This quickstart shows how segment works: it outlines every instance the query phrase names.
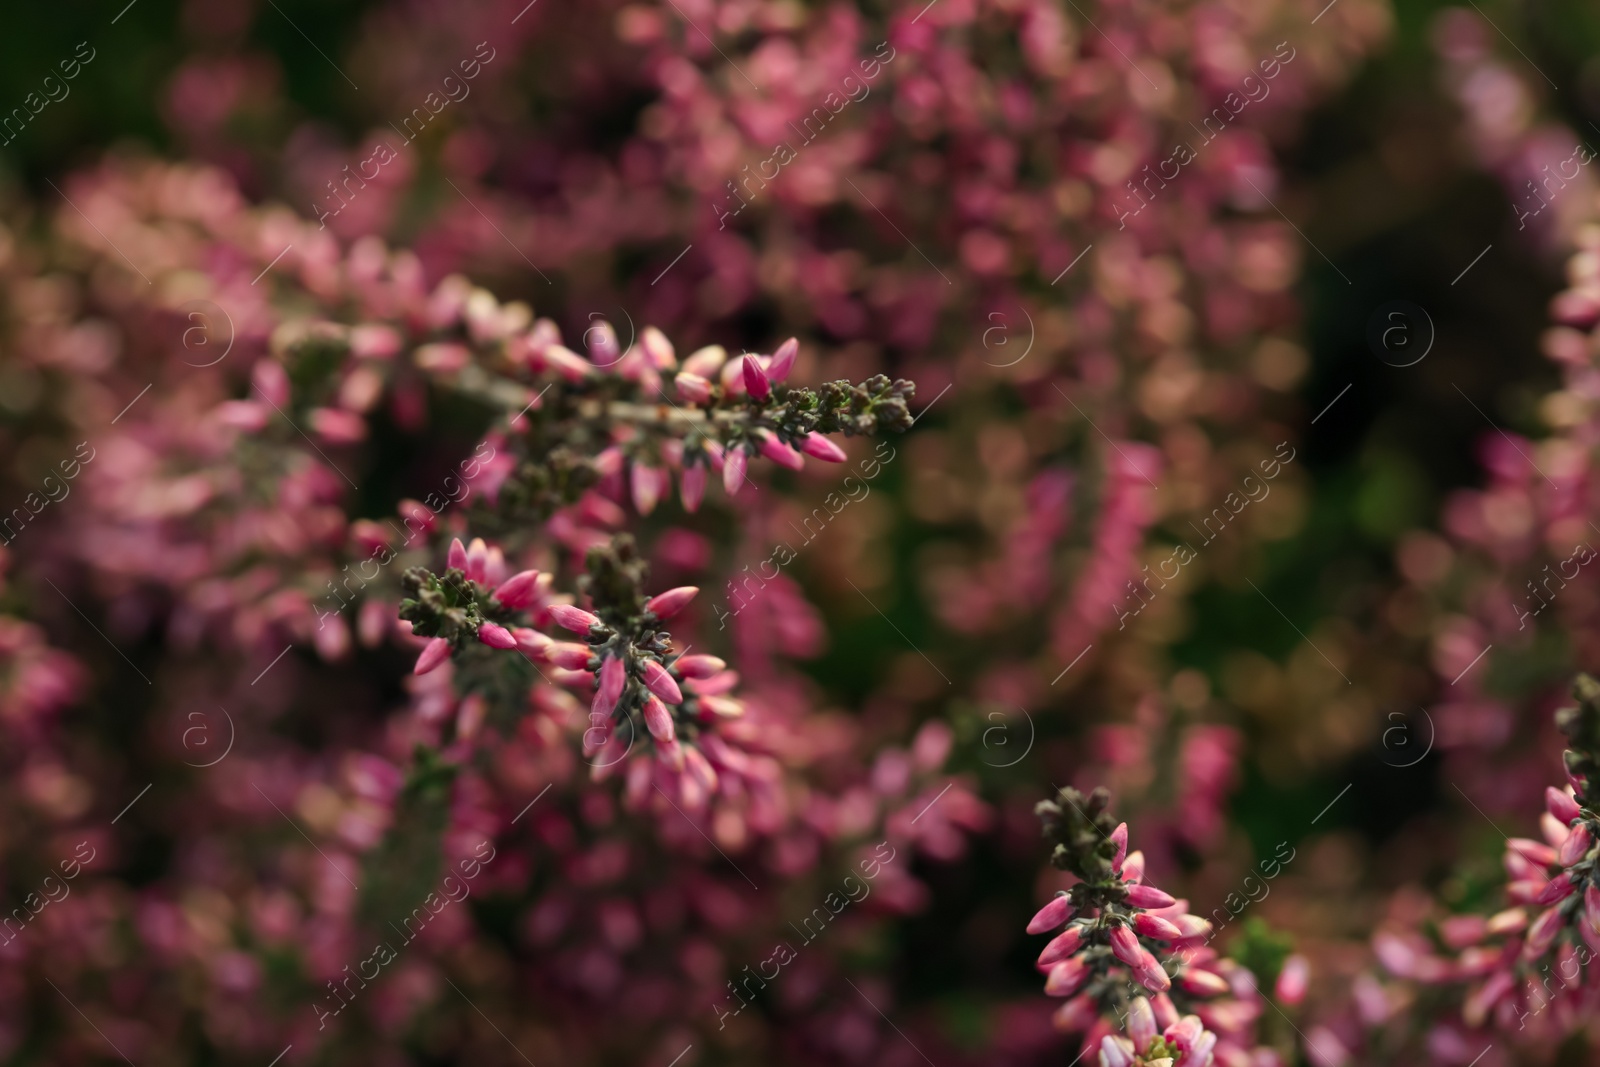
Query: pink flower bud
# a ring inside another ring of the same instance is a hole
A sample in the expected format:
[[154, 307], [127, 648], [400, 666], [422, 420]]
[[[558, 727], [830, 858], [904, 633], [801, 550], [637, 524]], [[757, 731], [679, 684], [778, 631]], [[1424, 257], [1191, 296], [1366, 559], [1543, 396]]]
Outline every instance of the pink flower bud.
[[648, 515], [654, 510], [662, 494], [664, 473], [657, 468], [635, 461], [630, 470], [630, 483], [632, 499], [640, 515]]
[[675, 730], [672, 717], [660, 699], [653, 692], [644, 700], [643, 715], [647, 728], [656, 741], [665, 743], [674, 740]]
[[1129, 1040], [1112, 1035], [1105, 1035], [1101, 1040], [1099, 1055], [1099, 1067], [1133, 1067], [1137, 1062], [1133, 1045]]
[[1558, 850], [1557, 862], [1564, 866], [1571, 866], [1584, 858], [1593, 846], [1593, 837], [1585, 826], [1580, 825], [1573, 828]]
[[569, 630], [586, 636], [592, 628], [601, 625], [599, 617], [574, 605], [556, 604], [549, 608], [550, 616], [556, 623]]
[[783, 343], [773, 355], [766, 369], [767, 377], [774, 382], [781, 382], [786, 381], [793, 368], [799, 349], [799, 341], [795, 338], [791, 337]]
[[1141, 996], [1135, 998], [1129, 1010], [1127, 1020], [1127, 1029], [1136, 1049], [1146, 1049], [1158, 1035], [1159, 1031], [1154, 1011], [1149, 1000]]
[[1172, 982], [1154, 955], [1141, 948], [1138, 961], [1131, 968], [1134, 978], [1149, 991], [1160, 993], [1170, 989]]
[[1044, 933], [1062, 926], [1072, 916], [1074, 909], [1067, 895], [1058, 895], [1037, 912], [1027, 925], [1026, 931], [1030, 934]]
[[1571, 895], [1575, 890], [1570, 872], [1563, 872], [1548, 882], [1535, 901], [1538, 905], [1548, 905], [1556, 903]]
[[1551, 908], [1535, 919], [1529, 928], [1523, 954], [1525, 959], [1532, 960], [1542, 955], [1548, 950], [1560, 931], [1562, 924], [1562, 917], [1559, 909]]
[[1121, 822], [1113, 831], [1110, 838], [1116, 849], [1113, 859], [1113, 868], [1120, 871], [1126, 857], [1128, 845], [1128, 827], [1126, 822]]
[[1145, 873], [1145, 857], [1141, 850], [1135, 850], [1129, 854], [1120, 866], [1120, 873], [1124, 881], [1131, 884], [1136, 884], [1142, 881]]
[[414, 667], [413, 674], [418, 675], [428, 674], [450, 658], [451, 648], [451, 642], [443, 638], [432, 638], [428, 642], [419, 656]]
[[1546, 787], [1546, 801], [1548, 812], [1564, 825], [1569, 825], [1575, 819], [1580, 818], [1581, 810], [1578, 804], [1566, 790], [1561, 790], [1554, 787]]
[[727, 452], [722, 470], [723, 484], [726, 492], [731, 496], [737, 494], [746, 478], [747, 454], [741, 446], [734, 446]]
[[1508, 839], [1508, 848], [1513, 853], [1540, 867], [1547, 867], [1555, 863], [1557, 855], [1555, 849], [1541, 842], [1521, 837]]
[[1304, 955], [1294, 954], [1287, 958], [1280, 972], [1275, 987], [1275, 998], [1282, 1003], [1290, 1005], [1297, 1005], [1303, 1001], [1307, 990], [1309, 977], [1309, 963]]
[[1047, 971], [1057, 963], [1073, 955], [1081, 947], [1083, 940], [1082, 927], [1072, 926], [1050, 941], [1038, 957], [1037, 966]]
[[1500, 970], [1491, 975], [1482, 985], [1470, 991], [1464, 999], [1462, 1012], [1464, 1021], [1470, 1026], [1475, 1028], [1483, 1025], [1487, 1020], [1489, 1014], [1499, 1002], [1511, 993], [1515, 984], [1515, 978], [1509, 970]]
[[694, 464], [683, 469], [680, 480], [681, 486], [681, 500], [685, 511], [691, 514], [696, 513], [705, 495], [708, 473], [704, 464]]
[[655, 326], [648, 326], [640, 333], [639, 340], [640, 346], [654, 367], [661, 370], [670, 369], [676, 365], [675, 350], [669, 339]]
[[1126, 926], [1118, 925], [1110, 930], [1109, 939], [1113, 954], [1120, 960], [1131, 967], [1138, 965], [1141, 961], [1140, 957], [1144, 950], [1133, 930]]
[[454, 538], [451, 543], [447, 553], [447, 569], [453, 569], [465, 572], [467, 568], [467, 550], [459, 538]]
[[489, 551], [485, 541], [481, 538], [474, 538], [467, 547], [465, 573], [470, 580], [483, 584], [487, 583], [488, 577], [487, 570]]
[[1497, 936], [1520, 931], [1526, 928], [1528, 922], [1527, 913], [1521, 908], [1510, 908], [1497, 913], [1489, 918], [1486, 924], [1486, 933], [1491, 936]]
[[281, 410], [290, 403], [291, 386], [288, 374], [281, 363], [273, 359], [260, 359], [255, 364], [252, 371], [252, 379], [255, 388], [268, 403]]
[[615, 709], [623, 691], [626, 681], [626, 670], [622, 658], [610, 656], [605, 658], [599, 672], [599, 685], [591, 709], [592, 714], [609, 717]]
[[683, 698], [678, 684], [661, 664], [654, 660], [644, 660], [643, 677], [646, 685], [654, 695], [667, 703], [676, 705], [682, 703]]
[[804, 468], [804, 458], [797, 451], [774, 436], [768, 435], [761, 441], [760, 448], [762, 454], [779, 465], [797, 471]]
[[1079, 957], [1074, 957], [1061, 962], [1052, 968], [1047, 978], [1044, 991], [1049, 996], [1062, 997], [1071, 996], [1079, 990], [1090, 976], [1090, 970]]
[[1098, 1018], [1098, 1006], [1092, 997], [1084, 995], [1069, 1000], [1060, 1005], [1052, 1016], [1052, 1023], [1057, 1031], [1065, 1033], [1079, 1032], [1088, 1028]]
[[1164, 1030], [1177, 1024], [1180, 1018], [1175, 1006], [1170, 997], [1162, 992], [1151, 999], [1152, 1006], [1158, 1025]]
[[494, 591], [493, 598], [505, 607], [514, 610], [521, 610], [533, 603], [537, 596], [537, 584], [540, 572], [536, 570], [525, 570], [505, 580]]
[[1225, 979], [1213, 972], [1190, 967], [1184, 970], [1178, 979], [1179, 986], [1186, 991], [1198, 996], [1221, 996], [1229, 992], [1230, 988]]
[[837, 444], [818, 433], [811, 433], [801, 440], [801, 450], [806, 454], [827, 462], [839, 463], [847, 460], [847, 454]]
[[1175, 898], [1155, 887], [1143, 884], [1127, 886], [1126, 902], [1133, 907], [1148, 909], [1159, 909], [1169, 907], [1175, 903]]
[[609, 323], [601, 320], [587, 330], [584, 336], [591, 360], [599, 367], [609, 367], [620, 358], [621, 350], [614, 330]]
[[1184, 935], [1181, 929], [1168, 920], [1147, 912], [1142, 912], [1134, 917], [1133, 926], [1138, 934], [1160, 940], [1175, 941], [1183, 939]]
[[651, 598], [646, 602], [644, 610], [662, 620], [673, 617], [683, 610], [699, 592], [698, 586], [682, 586], [670, 589]]
[[568, 670], [588, 670], [593, 653], [589, 646], [570, 642], [553, 642], [544, 648], [544, 658], [553, 665]]
[[538, 658], [544, 655], [546, 651], [553, 643], [549, 637], [537, 631], [527, 627], [518, 627], [511, 630], [518, 650], [531, 658]]
[[712, 677], [726, 669], [726, 663], [718, 657], [704, 654], [685, 655], [674, 662], [674, 667], [685, 679], [700, 679]]
[[491, 647], [501, 649], [510, 649], [516, 647], [516, 640], [508, 630], [504, 627], [492, 622], [482, 622], [479, 627], [477, 636], [479, 641]]
[[727, 360], [726, 350], [721, 345], [710, 345], [697, 350], [684, 360], [682, 367], [682, 371], [709, 379], [711, 375], [716, 374]]
[[771, 382], [756, 356], [752, 355], [744, 355], [742, 362], [742, 372], [745, 388], [751, 397], [758, 401], [766, 401], [771, 396]]
[[679, 372], [674, 381], [675, 387], [680, 398], [688, 403], [702, 405], [708, 403], [712, 395], [711, 384], [708, 380], [699, 376], [685, 372]]

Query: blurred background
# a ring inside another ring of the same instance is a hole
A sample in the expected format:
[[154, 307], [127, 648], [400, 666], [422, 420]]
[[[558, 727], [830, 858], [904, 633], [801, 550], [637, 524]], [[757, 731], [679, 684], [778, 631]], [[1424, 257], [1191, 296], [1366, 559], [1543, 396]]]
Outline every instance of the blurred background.
[[[711, 342], [765, 352], [797, 334], [805, 381], [883, 373], [917, 380], [920, 416], [864, 499], [839, 516], [729, 638], [697, 623], [753, 684], [814, 708], [839, 728], [804, 771], [819, 792], [883, 776], [930, 721], [951, 729], [949, 768], [977, 801], [947, 841], [912, 853], [921, 891], [831, 947], [843, 972], [866, 975], [920, 1050], [913, 1056], [872, 1014], [774, 1005], [761, 1037], [694, 1037], [712, 1018], [672, 1024], [687, 1037], [563, 1032], [552, 1007], [568, 996], [593, 1020], [622, 985], [564, 989], [483, 977], [520, 1020], [533, 1061], [664, 1063], [684, 1041], [701, 1046], [688, 1062], [1016, 1062], [1072, 1062], [1049, 1022], [1023, 925], [1051, 881], [1031, 807], [1057, 784], [1109, 785], [1158, 875], [1204, 910], [1277, 849], [1296, 850], [1274, 892], [1220, 941], [1269, 977], [1291, 944], [1314, 957], [1313, 1003], [1339, 1004], [1369, 962], [1365, 938], [1418, 890], [1463, 909], [1486, 898], [1503, 835], [1533, 826], [1540, 787], [1560, 773], [1548, 713], [1587, 648], [1590, 614], [1503, 638], [1485, 619], [1485, 574], [1516, 595], [1570, 532], [1506, 487], [1538, 441], [1585, 424], [1565, 406], [1551, 308], [1596, 208], [1592, 174], [1535, 203], [1540, 169], [1600, 140], [1600, 9], [1578, 2], [1105, 4], [1090, 18], [1070, 3], [567, 3], [142, 0], [9, 11], [0, 46], [0, 108], [30, 107], [59, 60], [78, 55], [82, 70], [0, 148], [0, 202], [17, 247], [74, 226], [63, 198], [164, 159], [219, 167], [251, 203], [280, 202], [349, 243], [369, 234], [417, 252], [430, 283], [455, 271], [556, 321], [572, 345], [599, 316], [627, 331], [659, 325], [684, 353]], [[10, 604], [86, 664], [53, 748], [63, 767], [112, 766], [127, 784], [174, 773], [152, 736], [172, 720], [168, 698], [136, 686], [80, 622], [98, 620], [149, 674], [173, 653], [163, 596], [132, 610], [117, 582], [88, 582], [83, 620], [29, 593], [20, 540]], [[834, 483], [809, 470], [753, 505], [639, 520], [656, 568], [712, 587], [786, 538]], [[425, 431], [377, 430], [345, 517], [377, 517], [471, 449], [482, 415], [436, 403]], [[1124, 231], [1128, 185], [1283, 40], [1296, 50], [1273, 89]], [[21, 497], [70, 414], [41, 363], [0, 356], [6, 494]], [[90, 254], [71, 242], [14, 269], [6, 301], [14, 337], [55, 298], [36, 283], [50, 271], [87, 279], [65, 317], [101, 312], [127, 332], [121, 350], [155, 360], [171, 338], [139, 333], [95, 286]], [[882, 78], [728, 219], [737, 183], [881, 40], [894, 46]], [[311, 764], [381, 721], [397, 664], [364, 660], [366, 721], [346, 727], [297, 721], [290, 694], [260, 720]], [[179, 828], [153, 813], [105, 874], [134, 895], [199, 870]], [[95, 1062], [62, 1016], [8, 1022], [5, 1063]], [[477, 915], [483, 939], [519, 962], [556, 952], [518, 940], [540, 894], [508, 883]], [[220, 1062], [233, 1045], [194, 1008], [194, 1039], [137, 1038], [156, 1062]], [[461, 1062], [467, 1038], [399, 1029], [370, 1062]], [[1274, 455], [1282, 471], [1213, 543], [1198, 527]], [[1133, 582], [1187, 541], [1199, 559], [1142, 609]], [[395, 152], [355, 193], [330, 189], [382, 143]], [[106, 1002], [131, 1017], [144, 994], [117, 990], [118, 963], [102, 961]], [[718, 945], [729, 974], [765, 953], [729, 933]], [[24, 778], [36, 738], [8, 737], [8, 768]], [[471, 55], [482, 65], [458, 100], [443, 79]], [[335, 670], [302, 648], [304, 695]], [[63, 554], [93, 567], [89, 539]], [[1409, 349], [1382, 332], [1399, 320]]]

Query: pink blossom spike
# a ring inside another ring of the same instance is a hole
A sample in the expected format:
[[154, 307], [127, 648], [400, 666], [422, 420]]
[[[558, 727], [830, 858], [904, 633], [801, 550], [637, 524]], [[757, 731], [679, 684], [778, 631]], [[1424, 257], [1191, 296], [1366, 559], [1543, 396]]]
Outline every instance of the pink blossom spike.
[[509, 649], [517, 647], [517, 643], [511, 632], [504, 627], [492, 622], [484, 622], [480, 624], [477, 636], [480, 642], [491, 647], [501, 649]]
[[1175, 898], [1155, 887], [1143, 884], [1128, 886], [1126, 899], [1129, 906], [1148, 909], [1159, 909], [1169, 907], [1175, 903]]
[[536, 570], [525, 570], [503, 581], [496, 587], [492, 598], [510, 610], [523, 610], [534, 602], [538, 593], [537, 584], [540, 572]]
[[745, 388], [751, 397], [758, 401], [766, 401], [771, 395], [771, 381], [755, 355], [744, 355], [742, 362], [742, 372]]
[[647, 728], [656, 741], [665, 743], [675, 739], [675, 727], [671, 716], [661, 699], [653, 693], [646, 698], [643, 707], [643, 715]]
[[729, 449], [726, 455], [722, 470], [724, 490], [731, 496], [736, 495], [746, 479], [747, 454], [742, 447], [736, 446]]
[[450, 658], [451, 648], [451, 642], [443, 638], [432, 638], [428, 642], [419, 656], [413, 670], [414, 675], [428, 674]]
[[799, 350], [798, 338], [791, 337], [784, 342], [773, 355], [766, 369], [766, 375], [773, 383], [786, 381], [794, 366]]
[[593, 628], [602, 624], [599, 617], [574, 605], [556, 604], [549, 608], [550, 617], [558, 624], [571, 631], [587, 636]]
[[1026, 929], [1029, 934], [1045, 933], [1061, 926], [1072, 916], [1074, 909], [1068, 896], [1059, 894], [1037, 912], [1028, 924]]
[[673, 617], [679, 613], [692, 601], [699, 591], [699, 586], [680, 586], [663, 592], [649, 599], [644, 606], [645, 611], [655, 615], [658, 619], [663, 620]]
[[848, 457], [844, 450], [831, 440], [818, 433], [810, 433], [801, 442], [801, 451], [815, 458], [828, 462], [841, 463], [846, 461]]
[[684, 468], [680, 478], [681, 488], [680, 493], [682, 504], [686, 512], [693, 514], [697, 512], [705, 496], [708, 474], [705, 464], [695, 464]]
[[661, 664], [654, 660], [645, 660], [643, 668], [644, 683], [654, 695], [669, 704], [677, 705], [683, 703], [683, 696], [677, 683]]
[[447, 554], [447, 568], [461, 571], [465, 573], [467, 569], [467, 550], [459, 538], [452, 539]]

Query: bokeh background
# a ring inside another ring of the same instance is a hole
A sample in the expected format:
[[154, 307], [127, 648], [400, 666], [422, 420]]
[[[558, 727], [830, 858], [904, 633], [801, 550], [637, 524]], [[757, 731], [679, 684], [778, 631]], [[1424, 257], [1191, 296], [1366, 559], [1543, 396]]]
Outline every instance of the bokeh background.
[[[581, 775], [556, 795], [585, 844], [552, 830], [517, 845], [517, 862], [388, 1007], [334, 1043], [316, 1045], [303, 1004], [313, 967], [244, 933], [155, 937], [157, 900], [177, 924], [251, 927], [247, 871], [290, 846], [183, 764], [175, 744], [194, 684], [245, 686], [288, 635], [291, 670], [271, 697], [244, 696], [243, 760], [285, 766], [284, 805], [314, 814], [348, 754], [372, 749], [404, 769], [402, 655], [320, 649], [284, 615], [210, 645], [174, 637], [199, 580], [118, 561], [116, 482], [154, 477], [102, 441], [104, 484], [53, 510], [10, 551], [6, 609], [28, 633], [11, 638], [2, 883], [18, 899], [78, 826], [100, 827], [147, 780], [157, 801], [101, 836], [93, 938], [7, 950], [0, 1060], [96, 1063], [110, 1055], [45, 981], [58, 981], [136, 1063], [264, 1062], [293, 1039], [292, 1062], [657, 1062], [796, 1062], [1071, 1063], [1077, 1045], [1052, 1031], [1023, 925], [1052, 882], [1031, 808], [1057, 784], [1109, 785], [1158, 874], [1204, 912], [1284, 842], [1297, 857], [1222, 942], [1270, 978], [1290, 945], [1313, 959], [1313, 990], [1297, 1028], [1269, 1018], [1265, 1041], [1299, 1063], [1298, 1032], [1319, 1024], [1357, 1048], [1351, 985], [1373, 975], [1372, 931], [1421, 907], [1468, 908], [1493, 897], [1501, 829], [1528, 833], [1559, 763], [1547, 715], [1593, 642], [1595, 579], [1587, 574], [1529, 634], [1505, 605], [1581, 539], [1590, 398], [1551, 300], [1588, 276], [1596, 188], [1587, 171], [1524, 225], [1539, 169], [1600, 140], [1600, 10], [1582, 3], [1057, 3], [817, 4], [139, 0], [10, 10], [0, 42], [0, 108], [19, 104], [84, 40], [95, 57], [0, 153], [8, 340], [0, 343], [0, 485], [20, 499], [78, 430], [156, 378], [128, 433], [194, 409], [157, 406], [182, 369], [168, 274], [145, 295], [106, 276], [164, 240], [115, 205], [153, 203], [167, 163], [218, 168], [251, 203], [281, 202], [306, 219], [332, 203], [325, 184], [369, 154], [483, 40], [495, 57], [328, 225], [344, 247], [369, 234], [416, 252], [429, 284], [455, 271], [554, 320], [574, 347], [594, 321], [663, 328], [683, 353], [711, 343], [766, 352], [796, 334], [805, 380], [884, 373], [917, 380], [920, 417], [866, 497], [839, 516], [729, 636], [706, 607], [694, 625], [769, 701], [817, 716], [794, 770], [814, 796], [877, 791], [876, 825], [903, 835], [913, 885], [839, 929], [824, 964], [728, 1032], [678, 984], [715, 991], [834, 878], [851, 844], [841, 830], [724, 845], [765, 876], [725, 927], [600, 937], [639, 922], [658, 879], [635, 867], [609, 921], [587, 913], [573, 853], [622, 839], [682, 897], [744, 889], [697, 843], [652, 844], [649, 822], [593, 815]], [[658, 570], [714, 589], [820, 504], [831, 474], [776, 475], [757, 501], [634, 522]], [[343, 521], [379, 517], [472, 450], [484, 413], [434, 396], [423, 421], [381, 420], [353, 455], [359, 487], [337, 501]], [[1296, 49], [1268, 100], [1252, 107], [1125, 231], [1123, 184], [1282, 41]], [[724, 228], [728, 188], [882, 40], [896, 51], [877, 82]], [[1163, 559], [1266, 458], [1291, 453], [1279, 478], [1134, 621], [1126, 582]], [[907, 751], [960, 786], [947, 824], [906, 826], [946, 779], [905, 788]], [[1426, 357], [1408, 367], [1370, 341], [1375, 315], [1396, 300]], [[24, 685], [34, 643], [65, 650], [77, 665]], [[473, 803], [505, 823], [521, 806], [492, 774]], [[453, 974], [503, 1030], [504, 1043], [440, 982]], [[176, 544], [194, 534], [176, 509], [141, 532]], [[244, 394], [249, 368], [227, 366], [208, 403]], [[209, 253], [161, 269], [220, 270]], [[1570, 335], [1593, 320], [1557, 306]]]

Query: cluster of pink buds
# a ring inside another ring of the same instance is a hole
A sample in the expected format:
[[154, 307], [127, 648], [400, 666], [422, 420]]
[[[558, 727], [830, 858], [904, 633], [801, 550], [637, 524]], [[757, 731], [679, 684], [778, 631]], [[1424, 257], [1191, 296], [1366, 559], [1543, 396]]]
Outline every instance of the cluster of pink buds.
[[[1058, 1030], [1086, 1033], [1085, 1048], [1098, 1048], [1101, 1065], [1158, 1064], [1204, 1067], [1211, 1062], [1219, 1037], [1205, 1025], [1201, 1012], [1182, 1014], [1174, 997], [1198, 1003], [1234, 993], [1227, 963], [1204, 945], [1212, 928], [1207, 920], [1188, 913], [1186, 904], [1144, 880], [1144, 854], [1128, 851], [1128, 826], [1115, 823], [1108, 811], [1109, 795], [1102, 788], [1087, 796], [1068, 787], [1035, 808], [1054, 847], [1052, 863], [1080, 880], [1044, 906], [1026, 927], [1034, 935], [1063, 929], [1046, 945], [1037, 962], [1048, 995], [1068, 998], [1053, 1016]], [[1254, 1020], [1247, 1011], [1213, 1012], [1232, 1026]], [[1127, 1036], [1117, 1036], [1115, 1019], [1125, 1021]]]

